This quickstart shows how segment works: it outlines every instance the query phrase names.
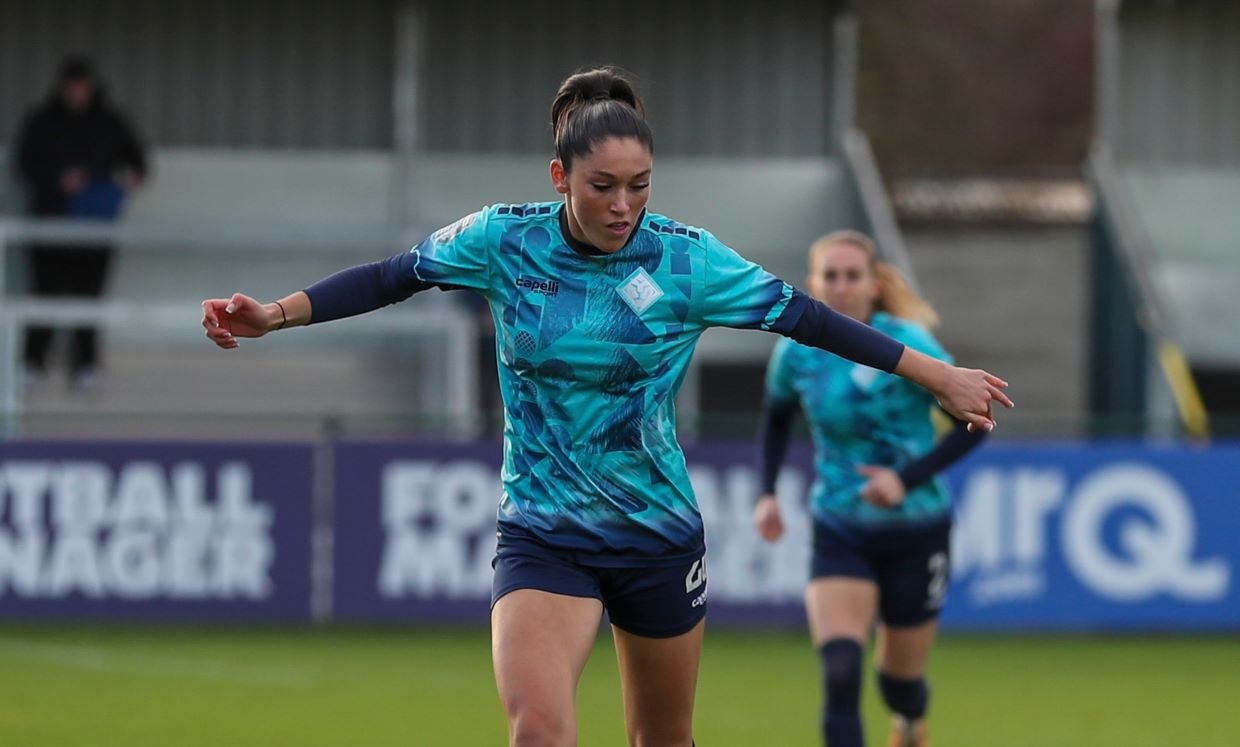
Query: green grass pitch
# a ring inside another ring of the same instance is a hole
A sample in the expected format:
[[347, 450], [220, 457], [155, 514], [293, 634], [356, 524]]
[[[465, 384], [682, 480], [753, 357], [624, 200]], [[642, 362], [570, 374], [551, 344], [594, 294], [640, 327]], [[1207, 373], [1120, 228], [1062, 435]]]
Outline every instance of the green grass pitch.
[[[441, 747], [506, 744], [506, 734], [490, 671], [486, 632], [401, 629], [232, 629], [40, 627], [8, 624], [0, 628], [0, 745], [409, 745]], [[932, 737], [940, 747], [1021, 746], [1237, 745], [1233, 705], [1240, 697], [1240, 642], [1233, 637], [1007, 637], [954, 635], [943, 638], [932, 659], [933, 698]], [[819, 689], [815, 658], [802, 634], [708, 631], [701, 672], [695, 730], [699, 747], [815, 745]], [[585, 746], [625, 744], [614, 652], [608, 635], [602, 635], [579, 689], [580, 743]], [[887, 724], [870, 675], [863, 700], [870, 744], [882, 744]]]

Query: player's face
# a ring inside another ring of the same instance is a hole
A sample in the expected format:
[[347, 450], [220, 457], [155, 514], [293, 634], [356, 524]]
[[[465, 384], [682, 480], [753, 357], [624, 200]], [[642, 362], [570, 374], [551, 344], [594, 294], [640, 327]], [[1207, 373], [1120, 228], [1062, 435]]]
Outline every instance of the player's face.
[[813, 254], [808, 282], [811, 294], [835, 310], [861, 321], [867, 321], [872, 313], [877, 295], [877, 281], [868, 253], [853, 244], [839, 242], [830, 244]]
[[571, 172], [565, 172], [558, 158], [551, 163], [551, 179], [558, 192], [565, 195], [568, 224], [573, 237], [609, 253], [617, 251], [625, 245], [649, 199], [652, 168], [652, 155], [645, 145], [633, 138], [612, 137], [600, 142], [591, 153], [573, 160]]

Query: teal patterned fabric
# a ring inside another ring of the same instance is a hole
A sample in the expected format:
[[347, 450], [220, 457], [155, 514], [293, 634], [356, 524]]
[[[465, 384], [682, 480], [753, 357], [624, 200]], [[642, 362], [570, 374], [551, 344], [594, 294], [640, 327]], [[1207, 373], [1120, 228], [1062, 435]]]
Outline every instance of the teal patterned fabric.
[[704, 550], [702, 522], [675, 434], [675, 399], [700, 334], [711, 325], [785, 332], [790, 320], [780, 318], [793, 294], [792, 288], [704, 232], [646, 212], [626, 246], [613, 254], [589, 255], [568, 244], [561, 226], [562, 203], [491, 206], [439, 231], [412, 249], [411, 271], [424, 283], [477, 290], [487, 299], [495, 322], [500, 383], [506, 412], [499, 531], [530, 536], [596, 564], [677, 563]]
[[[861, 464], [898, 469], [932, 450], [937, 439], [930, 412], [937, 405], [929, 391], [903, 378], [849, 361], [828, 352], [784, 339], [777, 343], [767, 370], [766, 393], [770, 401], [799, 404], [807, 420], [815, 447], [816, 478], [810, 493], [810, 508], [817, 518], [867, 524], [930, 520], [950, 514], [950, 497], [939, 476], [910, 492], [901, 506], [894, 509], [878, 508], [860, 499], [859, 490], [867, 478], [856, 471]], [[877, 311], [870, 320], [871, 326], [914, 349], [949, 363], [953, 360], [932, 335], [921, 326]]]

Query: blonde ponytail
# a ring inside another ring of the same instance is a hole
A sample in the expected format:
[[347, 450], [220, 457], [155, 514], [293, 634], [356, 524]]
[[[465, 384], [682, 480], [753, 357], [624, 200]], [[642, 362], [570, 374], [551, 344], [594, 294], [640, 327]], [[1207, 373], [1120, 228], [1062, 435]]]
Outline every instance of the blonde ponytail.
[[875, 244], [866, 234], [850, 230], [842, 230], [825, 235], [814, 242], [810, 249], [811, 258], [833, 244], [842, 243], [857, 247], [868, 255], [870, 267], [877, 280], [878, 296], [875, 302], [875, 309], [918, 324], [928, 329], [933, 329], [939, 325], [940, 319], [937, 313], [909, 284], [901, 272], [891, 264], [878, 260]]
[[902, 319], [914, 322], [928, 329], [933, 329], [939, 325], [940, 319], [934, 308], [914, 290], [900, 271], [892, 265], [882, 261], [874, 260], [872, 266], [877, 278], [879, 295], [876, 301], [876, 307]]

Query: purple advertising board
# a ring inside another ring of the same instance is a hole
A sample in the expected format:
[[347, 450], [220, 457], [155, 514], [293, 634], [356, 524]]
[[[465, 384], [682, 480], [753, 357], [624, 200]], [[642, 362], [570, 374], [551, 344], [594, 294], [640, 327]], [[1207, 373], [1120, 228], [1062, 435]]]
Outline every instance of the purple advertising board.
[[[333, 617], [340, 620], [397, 620], [486, 624], [492, 575], [501, 450], [499, 443], [449, 444], [375, 442], [339, 444], [334, 457], [335, 483]], [[789, 539], [776, 545], [765, 544], [750, 527], [750, 515], [758, 486], [752, 443], [716, 443], [686, 449], [691, 476], [707, 528], [707, 559], [712, 621], [798, 624], [803, 615], [799, 602], [808, 564], [808, 529], [799, 506], [791, 507]], [[808, 451], [795, 448], [779, 484], [781, 492], [800, 496], [808, 484]]]
[[308, 444], [235, 444], [139, 442], [14, 442], [0, 442], [0, 618], [305, 621], [310, 618], [313, 452]]
[[415, 442], [344, 442], [334, 452], [333, 617], [339, 620], [402, 620], [432, 622], [473, 621], [480, 625], [487, 621], [494, 549], [496, 512], [500, 488], [499, 471], [501, 448], [499, 443], [440, 444]]

